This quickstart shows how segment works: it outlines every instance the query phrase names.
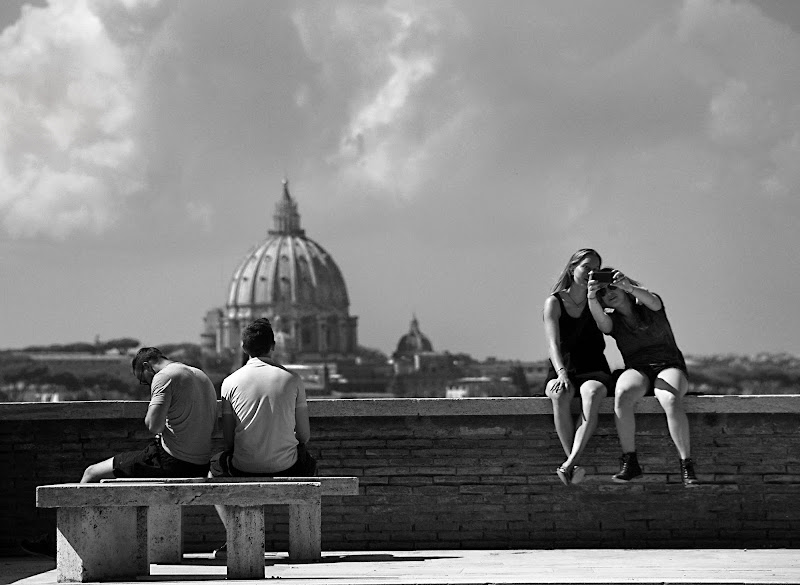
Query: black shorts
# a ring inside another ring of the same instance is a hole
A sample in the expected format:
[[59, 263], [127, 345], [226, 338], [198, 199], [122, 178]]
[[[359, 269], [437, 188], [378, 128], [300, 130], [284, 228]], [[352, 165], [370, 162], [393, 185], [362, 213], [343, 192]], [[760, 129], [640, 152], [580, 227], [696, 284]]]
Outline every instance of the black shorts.
[[[655, 382], [659, 373], [667, 369], [675, 368], [683, 372], [688, 380], [688, 373], [685, 364], [677, 362], [658, 362], [656, 363], [641, 364], [627, 368], [638, 371], [648, 379], [648, 387], [645, 396], [654, 396]], [[614, 371], [614, 380], [615, 384], [619, 377], [625, 370]]]
[[161, 444], [160, 438], [156, 437], [146, 448], [141, 451], [124, 452], [113, 457], [113, 468], [114, 476], [118, 478], [185, 477], [206, 477], [209, 470], [209, 464], [196, 464], [177, 459], [166, 451]]
[[[612, 376], [609, 372], [595, 371], [593, 372], [586, 372], [580, 373], [568, 372], [568, 378], [573, 385], [577, 390], [585, 382], [592, 380], [598, 381], [606, 387], [608, 392], [613, 388], [612, 383]], [[557, 372], [551, 368], [543, 385], [543, 394], [546, 394], [547, 385], [550, 381], [558, 378]]]
[[247, 472], [237, 469], [233, 464], [232, 460], [233, 454], [233, 450], [226, 450], [216, 454], [212, 457], [210, 465], [210, 472], [213, 477], [313, 477], [316, 475], [317, 467], [316, 459], [310, 454], [304, 445], [300, 444], [297, 449], [298, 453], [297, 461], [289, 468], [281, 472], [258, 473]]

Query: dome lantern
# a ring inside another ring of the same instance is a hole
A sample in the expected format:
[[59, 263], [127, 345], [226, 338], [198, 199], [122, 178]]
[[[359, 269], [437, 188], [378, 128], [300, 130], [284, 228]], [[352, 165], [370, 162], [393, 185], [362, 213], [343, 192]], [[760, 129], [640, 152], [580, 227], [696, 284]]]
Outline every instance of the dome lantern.
[[288, 184], [288, 179], [283, 179], [283, 195], [276, 205], [273, 217], [274, 225], [274, 229], [268, 232], [269, 235], [293, 235], [304, 236], [305, 232], [300, 226], [300, 215], [296, 203], [290, 195]]

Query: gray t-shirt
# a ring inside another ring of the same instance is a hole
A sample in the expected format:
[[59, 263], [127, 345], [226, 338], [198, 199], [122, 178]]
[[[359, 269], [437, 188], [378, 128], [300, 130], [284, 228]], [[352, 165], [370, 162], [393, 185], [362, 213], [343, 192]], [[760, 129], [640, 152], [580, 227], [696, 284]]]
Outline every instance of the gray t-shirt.
[[298, 376], [282, 368], [251, 357], [244, 366], [227, 377], [222, 384], [222, 415], [232, 415], [236, 422], [234, 441], [233, 466], [242, 471], [256, 473], [276, 473], [288, 469], [296, 462], [298, 441], [295, 436], [296, 409], [307, 408], [305, 391], [302, 381]]
[[172, 362], [155, 374], [151, 384], [151, 405], [169, 404], [166, 424], [162, 434], [162, 445], [168, 453], [180, 460], [201, 465], [208, 463], [211, 455], [211, 436], [214, 430], [217, 416], [216, 401], [216, 393], [213, 384], [204, 372], [196, 368], [177, 362]]

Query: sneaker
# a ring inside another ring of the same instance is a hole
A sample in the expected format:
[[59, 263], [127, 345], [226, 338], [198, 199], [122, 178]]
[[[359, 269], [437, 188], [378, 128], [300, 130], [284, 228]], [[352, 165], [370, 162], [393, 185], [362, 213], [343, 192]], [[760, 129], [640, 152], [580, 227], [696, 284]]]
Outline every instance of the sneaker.
[[636, 451], [628, 453], [624, 453], [620, 459], [620, 471], [612, 477], [612, 481], [619, 483], [626, 483], [638, 477], [642, 476], [642, 470], [638, 462]]
[[216, 560], [227, 560], [227, 542], [221, 546], [213, 551], [213, 558]]
[[684, 487], [690, 487], [698, 485], [699, 481], [695, 474], [693, 462], [692, 458], [680, 459], [681, 475]]
[[34, 556], [39, 556], [54, 559], [56, 558], [57, 548], [55, 537], [52, 535], [48, 534], [40, 536], [37, 540], [23, 540], [19, 543], [21, 548], [27, 553]]
[[578, 484], [584, 480], [586, 472], [585, 469], [577, 465], [574, 465], [571, 470], [563, 466], [557, 468], [556, 473], [564, 485], [573, 485]]

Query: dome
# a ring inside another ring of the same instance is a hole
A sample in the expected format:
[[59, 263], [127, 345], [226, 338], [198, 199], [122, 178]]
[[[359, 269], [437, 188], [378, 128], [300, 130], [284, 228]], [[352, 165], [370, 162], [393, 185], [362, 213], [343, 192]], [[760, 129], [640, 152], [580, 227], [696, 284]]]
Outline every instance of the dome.
[[420, 331], [417, 318], [414, 316], [411, 322], [409, 332], [401, 337], [398, 343], [396, 351], [394, 355], [396, 357], [407, 356], [423, 352], [429, 352], [433, 351], [432, 345], [428, 338]]
[[241, 317], [245, 318], [262, 316], [260, 309], [272, 309], [269, 313], [274, 314], [293, 313], [292, 309], [318, 309], [348, 311], [349, 300], [344, 279], [340, 270], [332, 258], [321, 245], [307, 237], [300, 227], [300, 218], [296, 203], [289, 193], [288, 182], [284, 181], [283, 196], [277, 204], [274, 219], [274, 229], [269, 231], [266, 239], [251, 250], [236, 269], [230, 283], [227, 304], [229, 318]]
[[275, 333], [275, 357], [286, 364], [295, 361], [307, 363], [354, 357], [357, 347], [357, 317], [349, 315], [349, 298], [342, 273], [328, 252], [319, 244], [306, 236], [301, 226], [297, 204], [289, 192], [288, 181], [283, 181], [283, 195], [276, 205], [273, 217], [274, 229], [242, 259], [231, 278], [226, 305], [222, 311], [206, 313], [205, 332], [202, 337], [205, 351], [212, 353], [240, 351], [240, 336], [243, 329], [255, 319], [263, 317], [270, 319]]

